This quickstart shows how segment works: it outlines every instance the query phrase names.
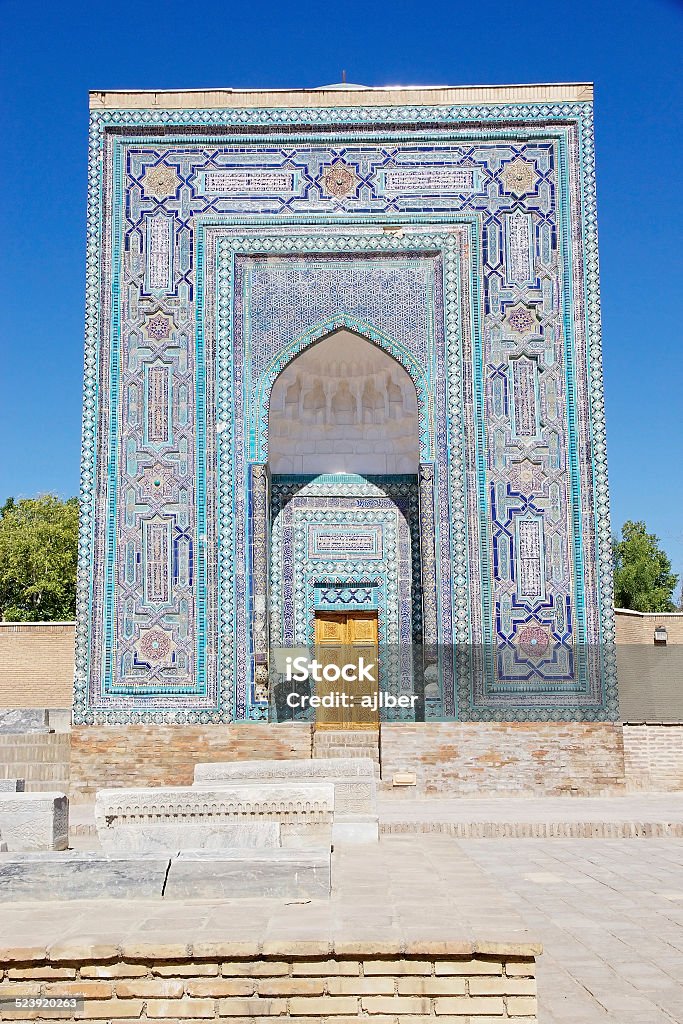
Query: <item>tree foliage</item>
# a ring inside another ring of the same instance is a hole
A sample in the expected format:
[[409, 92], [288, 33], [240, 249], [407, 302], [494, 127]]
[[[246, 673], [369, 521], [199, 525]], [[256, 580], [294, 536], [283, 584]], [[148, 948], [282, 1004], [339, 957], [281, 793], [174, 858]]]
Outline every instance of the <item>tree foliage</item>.
[[0, 509], [0, 619], [7, 621], [45, 621], [74, 619], [76, 607], [76, 576], [78, 529], [78, 501], [75, 497], [64, 501], [53, 495], [42, 496], [16, 501], [10, 497]]
[[622, 528], [620, 539], [615, 538], [613, 543], [615, 599], [616, 607], [645, 612], [664, 612], [677, 610], [672, 595], [679, 577], [671, 572], [671, 561], [659, 545], [659, 539], [656, 535], [648, 533], [644, 522], [627, 521]]

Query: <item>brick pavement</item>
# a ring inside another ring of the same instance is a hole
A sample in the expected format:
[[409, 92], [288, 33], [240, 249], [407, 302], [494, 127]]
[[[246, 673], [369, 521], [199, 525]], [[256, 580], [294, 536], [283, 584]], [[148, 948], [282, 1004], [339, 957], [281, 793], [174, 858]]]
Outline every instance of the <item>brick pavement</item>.
[[537, 967], [539, 983], [539, 1024], [681, 1024], [683, 1020], [683, 839], [619, 840], [565, 840], [511, 839], [498, 841], [476, 840], [459, 841], [459, 846], [503, 888], [532, 934], [542, 940], [545, 949]]

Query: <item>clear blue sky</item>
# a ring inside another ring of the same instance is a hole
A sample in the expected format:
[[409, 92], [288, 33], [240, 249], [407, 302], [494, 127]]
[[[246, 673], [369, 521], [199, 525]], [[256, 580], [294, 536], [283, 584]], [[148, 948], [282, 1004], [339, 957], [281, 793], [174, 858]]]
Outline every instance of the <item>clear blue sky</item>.
[[0, 91], [2, 107], [2, 190], [0, 235], [0, 499], [52, 490], [66, 497], [78, 491], [83, 320], [87, 118], [88, 89], [235, 87], [308, 87], [339, 81], [344, 67], [349, 81], [367, 84], [483, 84], [593, 80], [595, 84], [599, 216], [608, 433], [613, 524], [641, 518], [660, 536], [679, 573], [683, 573], [683, 491], [681, 417], [683, 386], [682, 308], [683, 86], [680, 63], [683, 46], [683, 3], [672, 0], [568, 0], [521, 4], [512, 0], [423, 0], [416, 2], [275, 3], [270, 0], [204, 4], [138, 0], [131, 4], [0, 0]]

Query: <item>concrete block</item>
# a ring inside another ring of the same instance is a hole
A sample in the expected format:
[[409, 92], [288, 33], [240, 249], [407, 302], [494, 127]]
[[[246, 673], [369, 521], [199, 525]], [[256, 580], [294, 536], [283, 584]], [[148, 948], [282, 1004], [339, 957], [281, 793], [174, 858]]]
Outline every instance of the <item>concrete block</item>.
[[0, 709], [0, 734], [48, 733], [49, 729], [48, 722], [48, 711], [44, 709]]
[[66, 850], [68, 846], [68, 800], [65, 794], [58, 792], [38, 792], [36, 793], [0, 793], [0, 831], [10, 853], [21, 852], [59, 850]]
[[248, 783], [240, 785], [225, 785], [212, 789], [186, 787], [100, 790], [96, 796], [95, 819], [98, 835], [104, 849], [112, 852], [171, 849], [180, 850], [209, 847], [222, 848], [239, 845], [254, 848], [277, 845], [281, 824], [305, 826], [312, 825], [331, 826], [334, 810], [334, 786], [330, 784], [282, 783]]
[[38, 901], [80, 899], [136, 899], [161, 898], [169, 865], [169, 857], [113, 856], [94, 851], [69, 851], [62, 853], [38, 853], [8, 854], [0, 860], [0, 903], [7, 901]]
[[9, 793], [25, 792], [25, 780], [22, 778], [0, 778], [0, 793]]
[[331, 880], [330, 851], [329, 847], [321, 849], [293, 850], [255, 850], [247, 853], [243, 850], [224, 851], [218, 855], [202, 852], [184, 852], [171, 861], [165, 892], [166, 899], [233, 899], [240, 898], [325, 899], [329, 897]]
[[365, 814], [350, 814], [346, 815], [335, 815], [332, 831], [332, 844], [354, 844], [375, 843], [379, 842], [379, 819], [377, 815]]

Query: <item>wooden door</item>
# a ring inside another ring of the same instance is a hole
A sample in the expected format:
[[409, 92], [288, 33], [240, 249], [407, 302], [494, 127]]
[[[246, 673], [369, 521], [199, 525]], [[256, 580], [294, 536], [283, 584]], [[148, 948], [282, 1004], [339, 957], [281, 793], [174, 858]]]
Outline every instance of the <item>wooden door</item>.
[[[346, 666], [347, 675], [354, 674], [355, 678], [324, 679], [315, 686], [316, 695], [330, 700], [336, 695], [334, 706], [316, 708], [316, 727], [335, 729], [377, 729], [379, 720], [379, 711], [377, 707], [378, 685], [378, 624], [376, 612], [320, 613], [315, 616], [315, 658], [323, 666], [333, 666], [327, 673], [333, 677], [335, 667], [340, 672]], [[372, 679], [361, 678], [363, 666], [366, 670], [372, 665]], [[340, 699], [344, 694], [349, 706], [343, 706]]]

